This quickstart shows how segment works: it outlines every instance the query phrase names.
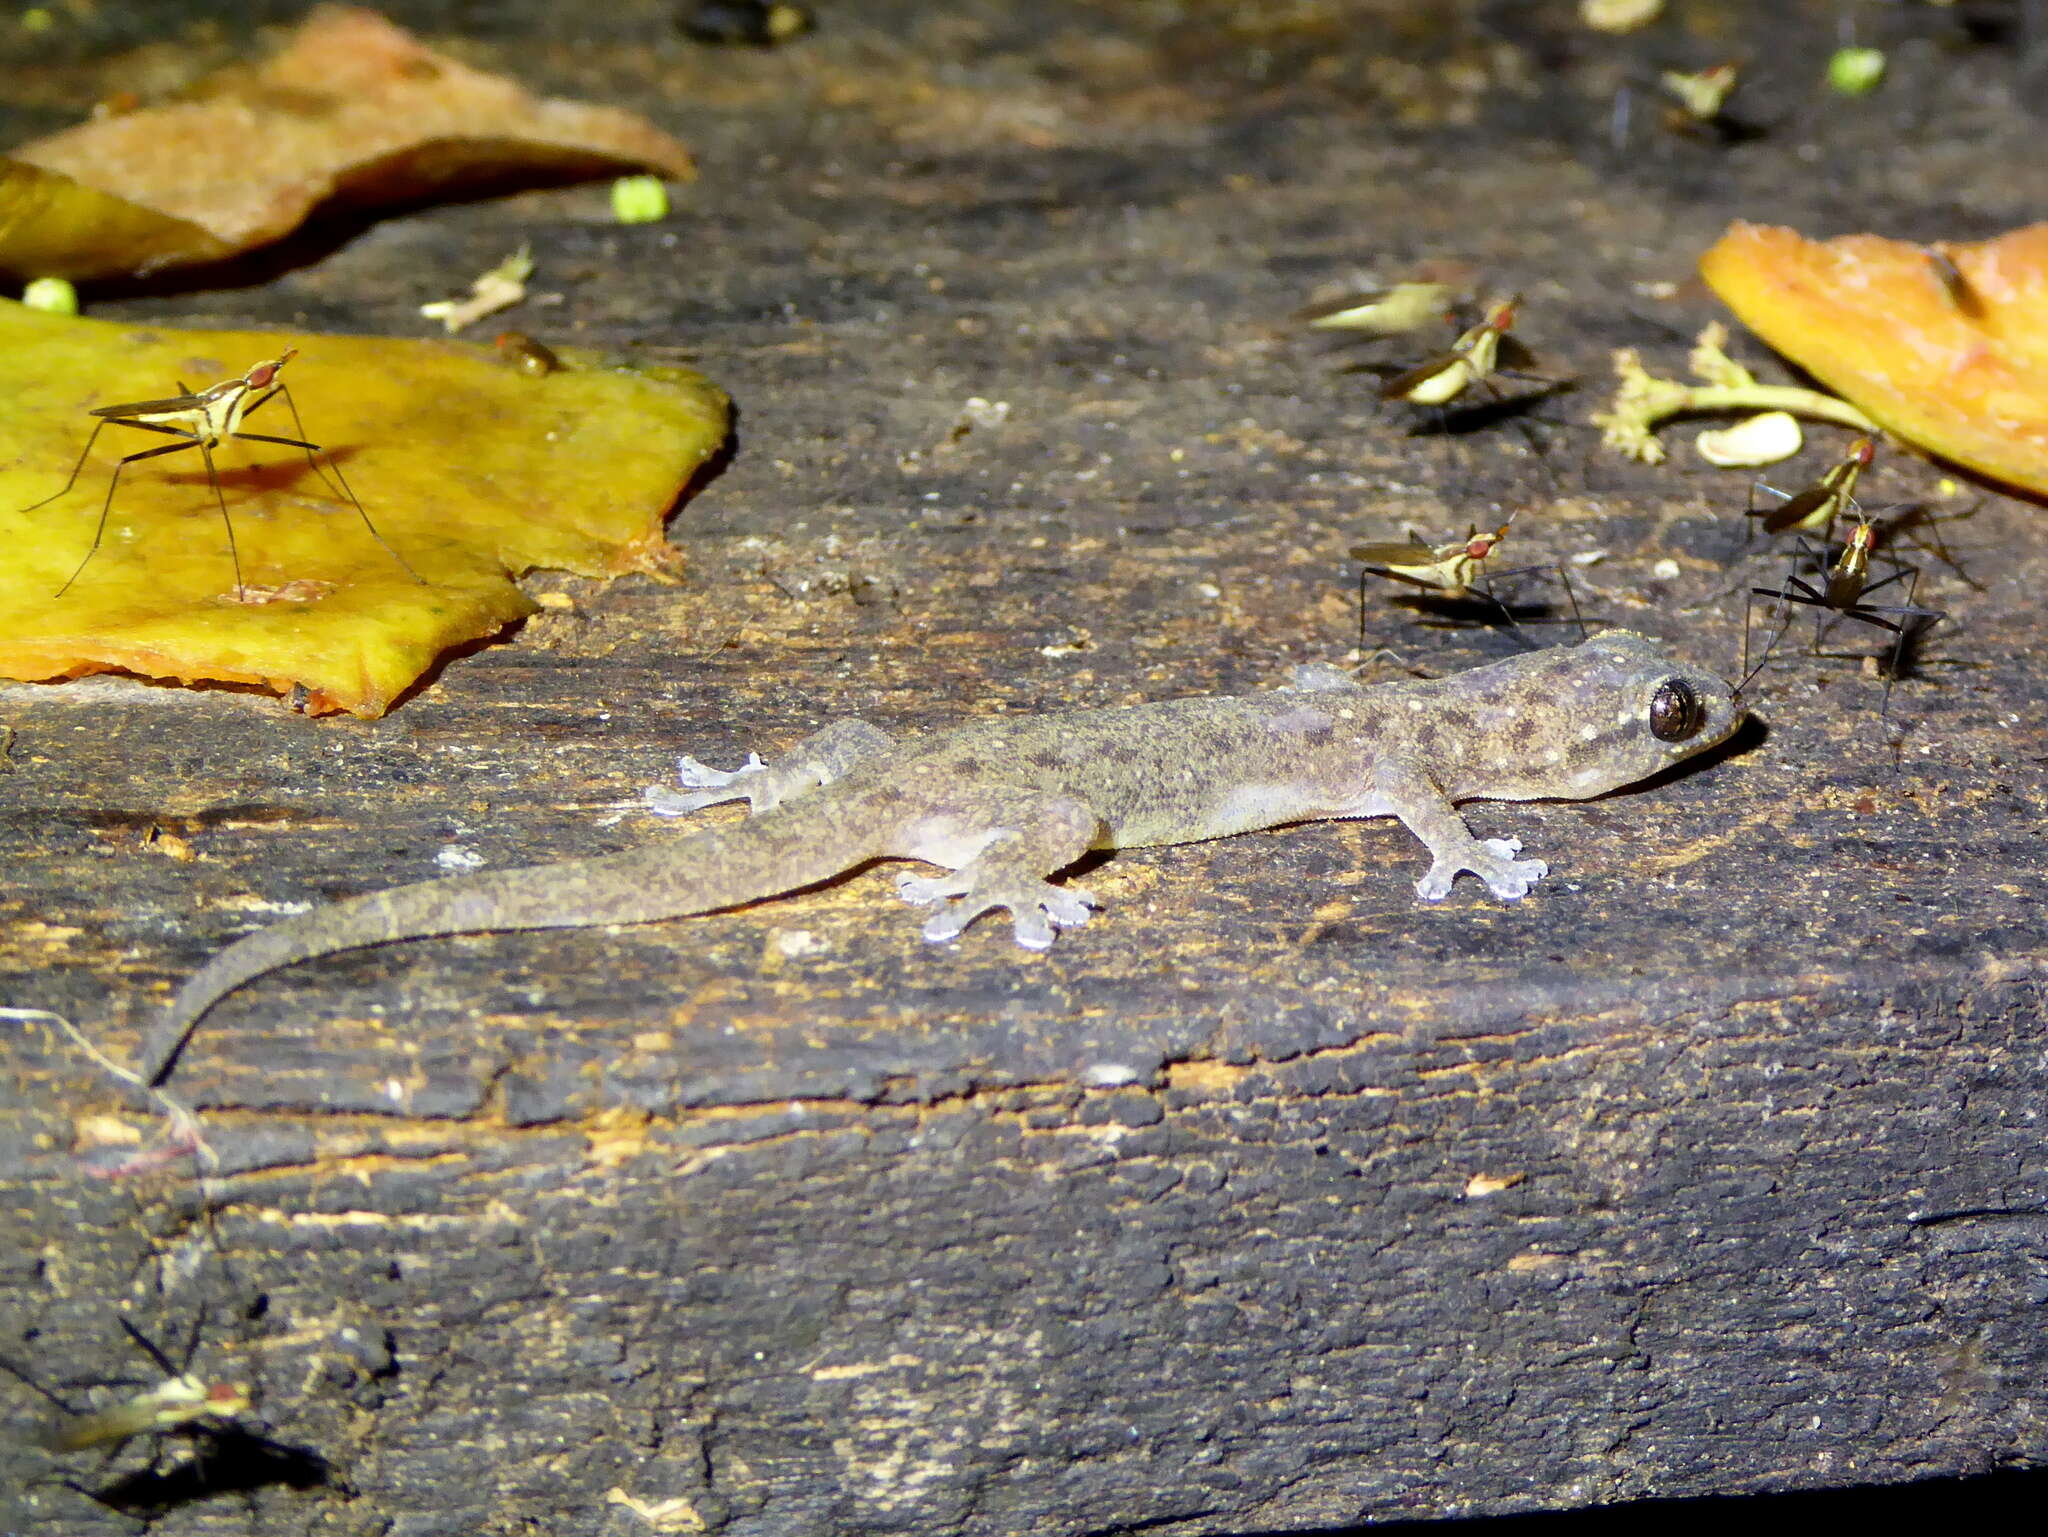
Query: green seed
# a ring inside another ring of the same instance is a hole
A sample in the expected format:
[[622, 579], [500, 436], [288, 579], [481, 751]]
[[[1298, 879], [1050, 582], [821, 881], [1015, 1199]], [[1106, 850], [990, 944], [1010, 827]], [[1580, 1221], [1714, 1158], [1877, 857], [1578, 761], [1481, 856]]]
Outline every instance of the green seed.
[[45, 277], [33, 280], [26, 286], [21, 301], [25, 307], [52, 313], [76, 316], [79, 312], [79, 304], [76, 290], [70, 282], [62, 278]]
[[1827, 82], [1834, 91], [1845, 96], [1859, 96], [1868, 93], [1880, 83], [1886, 69], [1886, 55], [1879, 49], [1863, 47], [1845, 47], [1839, 49], [1831, 56], [1827, 68]]
[[660, 178], [649, 175], [622, 177], [613, 182], [611, 192], [612, 209], [618, 222], [629, 224], [657, 222], [668, 216], [670, 205], [665, 185]]

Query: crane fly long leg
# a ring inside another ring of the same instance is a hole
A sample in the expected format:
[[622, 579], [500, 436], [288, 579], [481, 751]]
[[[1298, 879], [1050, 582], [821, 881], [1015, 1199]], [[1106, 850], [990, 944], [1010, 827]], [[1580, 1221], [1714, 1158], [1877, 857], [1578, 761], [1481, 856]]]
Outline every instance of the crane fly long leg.
[[211, 447], [206, 438], [195, 439], [206, 465], [209, 480], [214, 490], [226, 533], [235, 579], [235, 594], [237, 602], [246, 601], [246, 588], [239, 560], [239, 553], [230, 516], [227, 511], [224, 494], [212, 456]]
[[194, 448], [203, 448], [202, 440], [195, 436], [152, 424], [118, 421], [118, 425], [131, 426], [181, 437], [180, 441], [125, 456], [116, 464], [89, 549], [75, 570], [53, 596], [60, 597], [75, 583], [100, 546], [121, 472], [132, 463]]
[[[359, 499], [348, 485], [332, 452], [307, 440], [304, 427], [289, 389], [281, 380], [242, 412], [244, 420], [275, 396], [282, 394], [299, 436], [295, 438], [250, 433], [237, 430], [231, 435], [238, 438], [300, 448], [306, 452], [309, 465], [325, 484], [333, 484], [355, 508], [370, 535], [416, 581], [426, 585], [425, 581], [381, 534], [376, 528]], [[325, 455], [334, 479], [329, 483], [315, 455]]]
[[58, 492], [20, 510], [24, 514], [38, 509], [62, 497], [72, 489], [101, 431], [109, 423], [105, 418], [96, 423], [69, 476]]

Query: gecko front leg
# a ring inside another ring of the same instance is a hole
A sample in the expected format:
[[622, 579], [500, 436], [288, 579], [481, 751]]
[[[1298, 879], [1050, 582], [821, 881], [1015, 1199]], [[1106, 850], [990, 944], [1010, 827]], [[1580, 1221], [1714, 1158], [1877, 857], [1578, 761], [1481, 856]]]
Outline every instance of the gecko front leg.
[[1452, 804], [1425, 772], [1384, 758], [1374, 768], [1374, 784], [1384, 810], [1396, 815], [1424, 844], [1432, 857], [1431, 867], [1415, 885], [1418, 896], [1435, 902], [1448, 895], [1458, 874], [1467, 870], [1481, 877], [1496, 898], [1505, 901], [1519, 900], [1549, 871], [1545, 860], [1514, 858], [1521, 850], [1520, 839], [1475, 839]]
[[897, 893], [909, 903], [939, 907], [923, 926], [923, 936], [934, 943], [954, 939], [979, 916], [1001, 906], [1011, 913], [1017, 944], [1039, 951], [1051, 946], [1058, 929], [1080, 926], [1101, 901], [1080, 887], [1051, 885], [1045, 878], [1075, 862], [1095, 844], [1101, 823], [1094, 810], [1071, 796], [993, 787], [948, 796], [942, 809], [930, 811], [908, 826], [892, 854], [956, 867], [948, 876], [899, 876]]
[[804, 740], [771, 766], [752, 752], [743, 766], [733, 771], [717, 771], [684, 754], [679, 760], [678, 779], [688, 793], [680, 793], [662, 786], [648, 786], [643, 793], [648, 809], [662, 816], [678, 816], [727, 801], [747, 799], [751, 814], [757, 814], [844, 776], [856, 763], [890, 750], [896, 744], [886, 733], [859, 718], [836, 721]]

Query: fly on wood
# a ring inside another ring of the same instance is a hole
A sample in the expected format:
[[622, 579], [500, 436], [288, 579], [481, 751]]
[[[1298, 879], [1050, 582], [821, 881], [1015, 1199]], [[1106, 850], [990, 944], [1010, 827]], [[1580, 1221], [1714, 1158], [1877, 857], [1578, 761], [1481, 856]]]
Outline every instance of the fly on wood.
[[[1434, 547], [1411, 534], [1408, 542], [1363, 543], [1350, 546], [1349, 555], [1365, 564], [1361, 577], [1361, 646], [1363, 650], [1363, 578], [1369, 574], [1415, 587], [1429, 596], [1454, 602], [1478, 601], [1493, 607], [1519, 632], [1520, 626], [1511, 608], [1495, 592], [1485, 566], [1509, 532], [1514, 520], [1512, 515], [1494, 531], [1484, 533], [1472, 524], [1466, 536]], [[1576, 597], [1562, 567], [1531, 566], [1494, 574], [1503, 580], [1535, 571], [1556, 571], [1577, 614]]]
[[1512, 296], [1489, 307], [1480, 322], [1464, 331], [1447, 349], [1381, 384], [1380, 399], [1429, 406], [1444, 406], [1475, 385], [1488, 386], [1498, 368], [1501, 344], [1516, 316], [1520, 296]]
[[[1859, 512], [1840, 550], [1831, 561], [1802, 537], [1799, 543], [1812, 581], [1794, 569], [1779, 588], [1752, 588], [1744, 623], [1745, 673], [1752, 676], [1763, 665], [1792, 622], [1790, 605], [1812, 608], [1817, 616], [1813, 648], [1817, 654], [1828, 627], [1838, 618], [1849, 618], [1885, 631], [1893, 637], [1890, 657], [1884, 668], [1886, 683], [1881, 713], [1888, 713], [1891, 689], [1904, 664], [1909, 646], [1946, 616], [1946, 611], [1916, 605], [1918, 569], [1892, 558], [1894, 570], [1872, 581], [1869, 565], [1877, 544], [1877, 525], [1872, 517]], [[1758, 598], [1768, 599], [1784, 615], [1754, 669], [1746, 665], [1754, 604]], [[1905, 582], [1905, 603], [1871, 603], [1871, 595]]]

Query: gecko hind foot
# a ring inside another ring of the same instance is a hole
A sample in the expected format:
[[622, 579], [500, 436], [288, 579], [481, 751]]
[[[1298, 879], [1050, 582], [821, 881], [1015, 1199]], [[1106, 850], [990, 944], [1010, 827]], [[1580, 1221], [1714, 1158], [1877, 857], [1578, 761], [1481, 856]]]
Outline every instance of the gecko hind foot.
[[999, 906], [1011, 912], [1016, 943], [1030, 950], [1048, 949], [1061, 929], [1077, 927], [1086, 922], [1101, 901], [1082, 888], [1024, 880], [992, 881], [963, 870], [939, 877], [898, 876], [898, 896], [915, 905], [944, 905], [928, 919], [922, 930], [924, 939], [938, 944], [958, 937], [975, 919]]
[[1468, 870], [1480, 877], [1498, 900], [1517, 901], [1548, 873], [1548, 863], [1540, 859], [1519, 860], [1514, 857], [1522, 848], [1520, 839], [1490, 839], [1477, 840], [1456, 854], [1438, 857], [1423, 878], [1416, 882], [1417, 894], [1426, 900], [1437, 901], [1449, 895], [1458, 872]]
[[758, 754], [750, 753], [746, 763], [736, 770], [728, 772], [715, 770], [687, 755], [678, 759], [678, 782], [690, 793], [681, 793], [663, 786], [649, 786], [642, 792], [647, 808], [661, 816], [679, 816], [734, 799], [753, 799], [752, 791], [746, 787], [732, 788], [746, 777], [767, 772], [767, 766]]

